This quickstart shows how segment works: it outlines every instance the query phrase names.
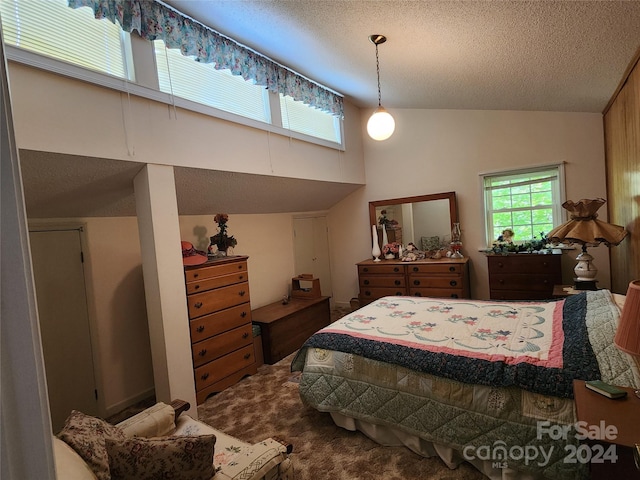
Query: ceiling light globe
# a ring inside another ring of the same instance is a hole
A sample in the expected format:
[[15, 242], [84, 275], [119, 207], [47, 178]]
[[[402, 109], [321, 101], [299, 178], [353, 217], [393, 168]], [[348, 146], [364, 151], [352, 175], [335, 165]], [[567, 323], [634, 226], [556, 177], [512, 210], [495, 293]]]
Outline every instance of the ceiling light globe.
[[394, 132], [395, 128], [395, 123], [394, 118], [382, 107], [378, 107], [367, 122], [367, 130], [370, 137], [375, 140], [380, 141], [388, 139]]

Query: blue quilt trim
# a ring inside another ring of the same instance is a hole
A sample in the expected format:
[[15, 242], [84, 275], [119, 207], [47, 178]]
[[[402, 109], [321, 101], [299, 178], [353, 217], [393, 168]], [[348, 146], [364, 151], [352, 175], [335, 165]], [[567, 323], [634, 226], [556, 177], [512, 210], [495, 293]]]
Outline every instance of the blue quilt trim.
[[432, 352], [390, 343], [354, 337], [344, 334], [318, 332], [308, 339], [302, 348], [320, 348], [345, 352], [462, 382], [500, 387], [514, 386], [537, 393], [559, 397], [573, 398], [573, 379], [591, 380], [600, 378], [600, 373], [596, 357], [589, 341], [585, 319], [587, 308], [587, 298], [584, 292], [566, 298], [563, 309], [563, 328], [564, 334], [563, 357], [563, 368], [552, 368], [534, 365], [524, 362], [513, 365], [502, 362], [458, 356], [446, 353]]

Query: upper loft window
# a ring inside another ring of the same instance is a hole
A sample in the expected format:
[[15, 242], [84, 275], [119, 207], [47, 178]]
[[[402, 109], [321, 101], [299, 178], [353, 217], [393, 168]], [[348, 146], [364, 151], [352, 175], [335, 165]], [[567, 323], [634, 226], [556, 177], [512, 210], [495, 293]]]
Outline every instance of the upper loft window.
[[[0, 10], [4, 39], [6, 44], [92, 70], [125, 79], [133, 80], [133, 70], [127, 61], [131, 58], [129, 33], [123, 32], [120, 27], [105, 19], [98, 21], [94, 18], [92, 11], [88, 8], [72, 9], [68, 7], [66, 0], [49, 0], [45, 2], [29, 0], [0, 0]], [[83, 32], [80, 37], [77, 32]]]
[[290, 97], [280, 94], [280, 106], [282, 122], [282, 126], [287, 129], [333, 142], [341, 143], [341, 122], [337, 117], [305, 104]]
[[491, 245], [502, 233], [506, 229], [511, 229], [514, 233], [514, 242], [527, 241], [545, 235], [556, 226], [562, 224], [562, 215], [561, 200], [563, 192], [564, 178], [563, 165], [554, 165], [545, 167], [483, 175], [485, 215], [487, 238], [487, 244]]
[[166, 49], [163, 40], [155, 40], [154, 45], [159, 85], [161, 91], [192, 101], [263, 122], [270, 123], [269, 96], [265, 88], [244, 80], [242, 77], [234, 75], [228, 70], [217, 70], [213, 64], [197, 62], [193, 58], [182, 55], [177, 49]]

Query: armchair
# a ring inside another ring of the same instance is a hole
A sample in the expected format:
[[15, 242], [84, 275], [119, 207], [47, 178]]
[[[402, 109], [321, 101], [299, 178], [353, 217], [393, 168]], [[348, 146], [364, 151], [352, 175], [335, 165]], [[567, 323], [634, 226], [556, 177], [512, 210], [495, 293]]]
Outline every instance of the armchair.
[[[116, 425], [118, 432], [122, 432], [125, 438], [140, 437], [144, 438], [165, 439], [170, 442], [173, 437], [203, 437], [214, 435], [215, 439], [213, 468], [214, 474], [211, 480], [230, 480], [234, 479], [253, 480], [293, 480], [293, 469], [288, 455], [293, 450], [291, 445], [273, 438], [269, 438], [252, 445], [225, 434], [183, 413], [189, 409], [189, 403], [176, 399], [169, 406], [161, 402]], [[96, 472], [95, 445], [86, 450], [86, 437], [76, 443], [72, 437], [80, 430], [69, 426], [69, 419], [64, 429], [54, 439], [54, 452], [57, 478], [68, 480], [101, 480], [109, 478], [109, 460], [104, 451], [106, 465], [101, 472]], [[104, 421], [87, 417], [98, 422]], [[86, 459], [87, 454], [93, 455]], [[98, 430], [104, 429], [99, 425]]]

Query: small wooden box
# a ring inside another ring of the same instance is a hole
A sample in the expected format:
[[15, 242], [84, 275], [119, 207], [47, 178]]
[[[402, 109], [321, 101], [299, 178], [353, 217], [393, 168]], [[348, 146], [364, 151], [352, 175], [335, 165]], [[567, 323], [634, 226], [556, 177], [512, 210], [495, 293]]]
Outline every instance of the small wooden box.
[[292, 278], [291, 298], [301, 298], [312, 299], [321, 297], [320, 283], [319, 279], [310, 277], [306, 275]]

